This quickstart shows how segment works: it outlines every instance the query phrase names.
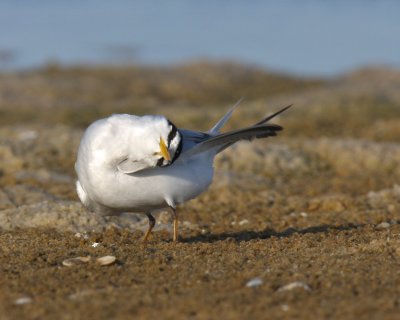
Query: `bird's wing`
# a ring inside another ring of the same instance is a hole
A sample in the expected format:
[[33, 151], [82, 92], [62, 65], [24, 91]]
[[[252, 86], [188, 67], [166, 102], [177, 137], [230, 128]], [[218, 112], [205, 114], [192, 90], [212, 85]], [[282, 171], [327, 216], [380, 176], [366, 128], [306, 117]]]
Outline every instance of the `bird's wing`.
[[[266, 117], [259, 121], [255, 124], [252, 126], [259, 126], [264, 124], [270, 120], [274, 118], [291, 107], [292, 105], [293, 104], [289, 105], [275, 113]], [[220, 152], [227, 148], [236, 142], [233, 142], [229, 144], [226, 144], [219, 149], [218, 152]]]
[[234, 106], [230, 108], [230, 109], [210, 130], [206, 132], [196, 131], [185, 129], [179, 129], [183, 139], [183, 144], [182, 153], [192, 148], [198, 144], [207, 140], [214, 136], [219, 134], [219, 131], [225, 124], [230, 118], [233, 112], [237, 107], [243, 99], [241, 98]]
[[264, 118], [255, 124], [254, 125], [254, 126], [261, 125], [265, 123], [274, 118], [285, 111], [291, 107], [292, 107], [292, 104], [290, 104], [277, 112]]
[[184, 141], [188, 141], [196, 143], [199, 143], [204, 141], [212, 137], [212, 135], [208, 133], [198, 131], [194, 131], [186, 129], [179, 129], [179, 131], [181, 134]]
[[179, 131], [182, 137], [182, 143], [183, 143], [182, 147], [181, 154], [191, 149], [201, 142], [205, 141], [211, 137], [213, 137], [209, 134], [204, 132], [188, 130], [189, 129], [179, 129]]
[[214, 149], [216, 153], [217, 153], [223, 150], [227, 147], [238, 141], [243, 140], [249, 140], [261, 138], [265, 138], [271, 136], [276, 136], [278, 131], [284, 129], [280, 126], [272, 124], [268, 125], [263, 125], [253, 126], [220, 134], [211, 137], [205, 140], [194, 145], [181, 154], [180, 158], [183, 159]]
[[[214, 149], [217, 154], [236, 142], [242, 140], [249, 140], [261, 138], [265, 138], [271, 136], [275, 136], [277, 132], [283, 129], [281, 126], [272, 124], [266, 124], [266, 123], [292, 106], [290, 105], [263, 119], [252, 126], [245, 128], [220, 134], [214, 130], [219, 130], [226, 122], [238, 103], [207, 133], [199, 132], [187, 130], [183, 130], [184, 146], [182, 151], [181, 158], [184, 159], [203, 152]], [[210, 133], [214, 131], [214, 134]], [[186, 142], [186, 148], [185, 145], [185, 140]]]

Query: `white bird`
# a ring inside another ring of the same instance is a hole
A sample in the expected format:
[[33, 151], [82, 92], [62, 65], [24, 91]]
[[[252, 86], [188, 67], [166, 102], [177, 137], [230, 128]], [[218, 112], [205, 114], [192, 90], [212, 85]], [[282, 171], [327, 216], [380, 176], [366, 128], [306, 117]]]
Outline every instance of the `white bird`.
[[75, 165], [78, 178], [76, 185], [78, 195], [83, 204], [90, 210], [102, 215], [118, 215], [124, 212], [138, 212], [145, 213], [149, 220], [149, 226], [143, 241], [147, 240], [155, 224], [155, 220], [152, 213], [161, 209], [169, 208], [173, 215], [173, 241], [178, 240], [178, 220], [176, 206], [196, 197], [206, 190], [213, 180], [213, 163], [215, 155], [238, 141], [275, 136], [283, 127], [273, 124], [267, 124], [267, 122], [290, 107], [285, 108], [249, 127], [220, 134], [220, 130], [230, 117], [237, 104], [208, 132], [179, 129], [164, 116], [137, 116], [125, 114], [117, 114], [94, 122], [86, 130], [81, 140]]

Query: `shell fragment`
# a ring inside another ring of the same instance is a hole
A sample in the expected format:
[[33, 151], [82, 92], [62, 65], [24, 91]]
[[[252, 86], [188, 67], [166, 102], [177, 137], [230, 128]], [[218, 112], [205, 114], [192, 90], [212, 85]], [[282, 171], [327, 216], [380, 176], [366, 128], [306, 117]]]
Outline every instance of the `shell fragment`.
[[97, 259], [96, 261], [99, 265], [104, 266], [113, 264], [116, 260], [116, 257], [114, 256], [106, 255], [108, 256], [104, 256]]

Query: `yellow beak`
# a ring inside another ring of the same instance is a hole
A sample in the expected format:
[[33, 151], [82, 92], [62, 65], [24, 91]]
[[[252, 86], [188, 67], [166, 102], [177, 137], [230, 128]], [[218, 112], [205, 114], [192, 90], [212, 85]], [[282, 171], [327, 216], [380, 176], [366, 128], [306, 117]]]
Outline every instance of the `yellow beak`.
[[160, 153], [163, 158], [168, 161], [171, 161], [171, 158], [167, 147], [163, 139], [160, 136], [160, 144], [159, 142], [160, 149]]

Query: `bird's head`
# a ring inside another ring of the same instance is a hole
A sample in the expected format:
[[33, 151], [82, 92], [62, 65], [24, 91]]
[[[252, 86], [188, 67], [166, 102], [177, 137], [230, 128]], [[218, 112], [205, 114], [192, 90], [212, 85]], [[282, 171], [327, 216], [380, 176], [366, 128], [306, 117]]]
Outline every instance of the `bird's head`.
[[175, 125], [171, 122], [165, 118], [160, 122], [155, 124], [154, 133], [155, 139], [153, 139], [153, 143], [154, 149], [153, 155], [156, 165], [161, 167], [170, 165], [177, 159], [181, 151], [182, 147], [182, 138], [180, 133]]
[[[122, 161], [119, 168], [126, 168], [122, 170], [128, 172], [133, 172], [148, 168], [163, 167], [170, 165], [177, 159], [181, 151], [183, 142], [181, 134], [175, 125], [164, 116], [141, 116], [143, 117], [127, 118], [133, 122], [125, 126], [119, 123], [117, 127], [121, 130], [123, 126], [128, 129], [122, 131], [126, 133], [124, 137], [128, 143], [124, 143], [128, 148], [127, 155], [123, 150], [123, 154], [126, 154], [126, 160]], [[122, 120], [126, 120], [124, 115]]]
[[118, 170], [124, 173], [134, 173], [146, 169], [171, 165], [179, 157], [183, 143], [181, 134], [175, 125], [163, 116], [143, 116], [141, 117], [124, 114], [117, 114], [103, 120], [96, 122], [90, 126], [85, 135], [87, 135], [86, 140], [92, 140], [94, 141], [84, 143], [95, 150], [96, 156], [95, 157], [99, 163], [108, 162], [112, 166], [116, 163]]

